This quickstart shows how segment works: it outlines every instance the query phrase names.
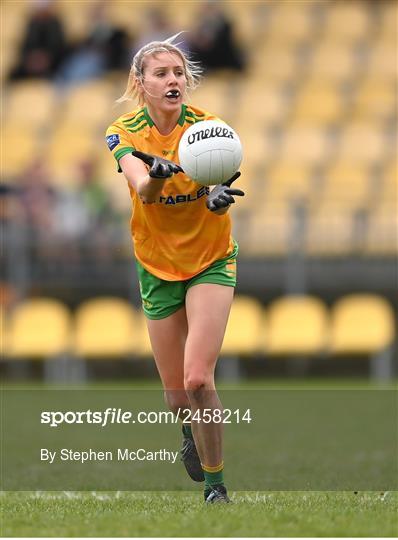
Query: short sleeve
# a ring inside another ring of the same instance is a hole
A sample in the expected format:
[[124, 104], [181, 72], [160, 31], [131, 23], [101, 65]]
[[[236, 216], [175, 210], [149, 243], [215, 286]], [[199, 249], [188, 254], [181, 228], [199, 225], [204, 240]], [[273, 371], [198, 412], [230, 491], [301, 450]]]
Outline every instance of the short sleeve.
[[124, 129], [116, 123], [114, 123], [107, 129], [106, 134], [106, 142], [109, 149], [112, 153], [117, 162], [118, 172], [122, 172], [119, 164], [119, 160], [125, 155], [131, 153], [136, 149], [132, 145], [132, 143], [128, 135]]

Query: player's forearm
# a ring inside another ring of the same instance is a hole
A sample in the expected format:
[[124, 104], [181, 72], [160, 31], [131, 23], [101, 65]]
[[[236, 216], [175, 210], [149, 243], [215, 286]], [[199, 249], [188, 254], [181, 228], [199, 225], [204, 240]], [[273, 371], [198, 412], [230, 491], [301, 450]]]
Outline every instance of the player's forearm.
[[148, 174], [144, 178], [140, 179], [137, 183], [137, 193], [141, 199], [145, 203], [151, 203], [156, 202], [164, 186], [165, 180], [151, 178]]

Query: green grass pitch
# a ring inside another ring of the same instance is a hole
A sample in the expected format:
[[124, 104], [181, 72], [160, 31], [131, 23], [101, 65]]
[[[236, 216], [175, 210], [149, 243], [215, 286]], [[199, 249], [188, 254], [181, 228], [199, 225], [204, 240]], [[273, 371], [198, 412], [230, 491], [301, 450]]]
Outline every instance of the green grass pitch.
[[[398, 491], [360, 491], [356, 494], [352, 491], [234, 491], [229, 492], [234, 504], [228, 505], [208, 506], [204, 504], [200, 485], [195, 491], [148, 491], [110, 491], [85, 492], [79, 491], [0, 491], [0, 536], [6, 537], [252, 537], [398, 537]], [[372, 388], [367, 382], [328, 382], [329, 387]], [[274, 411], [275, 426], [279, 426], [284, 413], [280, 411]], [[313, 381], [307, 387], [317, 389], [325, 387], [325, 382]], [[278, 388], [280, 383], [262, 381], [261, 387]], [[330, 463], [332, 472], [340, 471], [340, 462], [336, 457], [336, 463]], [[229, 463], [235, 463], [238, 469], [240, 457], [239, 452], [235, 459], [230, 457]], [[286, 475], [292, 475], [292, 469], [286, 460]], [[298, 455], [303, 451], [301, 447], [296, 447], [293, 455]], [[255, 385], [245, 384], [250, 389], [261, 384], [257, 380]], [[179, 444], [179, 432], [175, 429], [175, 440]], [[311, 425], [305, 439], [312, 436]], [[157, 440], [161, 435], [156, 431], [154, 436]], [[178, 469], [185, 476], [181, 463]], [[272, 459], [272, 447], [267, 459]], [[285, 482], [286, 489], [293, 483]], [[144, 384], [139, 383], [135, 387], [142, 388]], [[304, 488], [305, 484], [301, 479], [299, 483]], [[337, 416], [344, 418], [337, 410]]]
[[9, 537], [88, 537], [92, 536], [125, 537], [243, 537], [335, 536], [346, 537], [393, 537], [398, 535], [398, 492], [361, 492], [357, 494], [350, 492], [232, 492], [233, 505], [204, 506], [200, 493], [184, 492], [116, 492], [111, 493], [47, 492], [3, 492], [1, 498], [1, 535]]

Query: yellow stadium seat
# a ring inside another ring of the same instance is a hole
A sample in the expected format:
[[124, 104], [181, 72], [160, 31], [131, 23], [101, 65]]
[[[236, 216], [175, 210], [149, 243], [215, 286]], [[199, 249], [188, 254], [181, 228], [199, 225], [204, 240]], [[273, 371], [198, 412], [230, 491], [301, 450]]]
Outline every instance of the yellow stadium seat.
[[[191, 29], [198, 17], [200, 3], [196, 2], [186, 2], [183, 8], [180, 0], [170, 0], [167, 2], [162, 2], [162, 7], [168, 16], [168, 20], [173, 23], [176, 32], [181, 29]], [[138, 25], [137, 31], [142, 30], [142, 25]], [[144, 2], [146, 5], [146, 9], [148, 9], [148, 2]], [[174, 34], [173, 30], [170, 34]], [[142, 14], [145, 18], [145, 13]]]
[[258, 207], [256, 212], [252, 212], [249, 219], [246, 220], [244, 230], [246, 234], [244, 242], [242, 242], [242, 253], [252, 256], [276, 256], [274, 257], [286, 256], [290, 248], [292, 225], [293, 227], [293, 216], [290, 208], [287, 202], [283, 200], [276, 201], [270, 200]]
[[328, 316], [326, 306], [317, 298], [309, 296], [287, 296], [274, 301], [267, 309], [267, 339], [263, 349], [266, 354], [282, 356], [291, 355], [316, 355], [325, 351], [328, 341]]
[[265, 328], [262, 305], [255, 299], [241, 295], [234, 298], [221, 351], [221, 355], [228, 356], [240, 356], [256, 354], [260, 349], [260, 341], [265, 340]]
[[377, 353], [389, 347], [394, 339], [394, 317], [392, 309], [388, 302], [380, 296], [369, 294], [354, 294], [343, 297], [333, 305], [331, 313], [331, 336], [330, 349], [333, 354], [350, 354], [367, 355]]
[[75, 42], [84, 39], [87, 35], [87, 29], [90, 28], [90, 12], [95, 4], [98, 3], [94, 0], [88, 0], [79, 4], [79, 8], [76, 10], [76, 4], [68, 0], [58, 0], [56, 4], [57, 12], [64, 25], [66, 34], [70, 41]]
[[[145, 27], [145, 25], [147, 18], [147, 13], [152, 3], [141, 1], [127, 2], [123, 0], [112, 0], [112, 2], [107, 2], [106, 5], [107, 11], [106, 18], [118, 26], [127, 29], [132, 36], [139, 36]], [[177, 16], [177, 8], [173, 13]], [[168, 6], [165, 2], [161, 7]], [[187, 3], [187, 10], [189, 10], [189, 3]], [[180, 9], [179, 11], [185, 12], [185, 5], [184, 10]]]
[[233, 76], [228, 73], [220, 73], [216, 74], [209, 74], [193, 92], [189, 96], [188, 102], [192, 102], [192, 104], [208, 111], [222, 118], [226, 121], [229, 121], [230, 111], [234, 104], [234, 100], [235, 96], [231, 90], [233, 85]]
[[25, 172], [28, 167], [40, 153], [41, 147], [41, 143], [31, 127], [7, 122], [2, 125], [1, 134], [1, 140], [0, 145], [2, 158], [0, 164], [1, 174], [3, 178], [7, 179], [19, 176]]
[[264, 42], [257, 45], [252, 52], [250, 71], [249, 76], [265, 84], [283, 84], [290, 83], [296, 79], [299, 73], [301, 68], [298, 55], [295, 47], [289, 45], [274, 47], [265, 40]]
[[378, 187], [378, 197], [376, 200], [385, 207], [389, 206], [397, 208], [398, 179], [398, 162], [395, 157], [391, 162], [387, 162], [384, 167]]
[[3, 83], [8, 76], [11, 70], [16, 64], [18, 56], [18, 49], [14, 46], [8, 45], [1, 40], [0, 43], [0, 79]]
[[[250, 9], [247, 9], [247, 5], [243, 2], [237, 2], [234, 0], [224, 0], [223, 6], [227, 15], [234, 23], [234, 35], [239, 43], [249, 50], [253, 49], [263, 37], [264, 21], [264, 3], [258, 0], [254, 0], [250, 5]], [[196, 2], [190, 2], [186, 4], [196, 4]], [[190, 25], [190, 20], [185, 23]], [[186, 11], [178, 9], [177, 11]], [[178, 0], [174, 2], [178, 4]]]
[[280, 149], [278, 157], [281, 161], [291, 161], [298, 164], [310, 166], [321, 164], [330, 157], [331, 145], [328, 136], [325, 130], [318, 126], [313, 126], [300, 123], [294, 123], [288, 125], [283, 132]]
[[230, 210], [236, 218], [241, 217], [245, 220], [245, 216], [253, 211], [253, 204], [255, 205], [258, 201], [256, 199], [256, 195], [254, 191], [254, 187], [257, 179], [256, 173], [257, 169], [255, 163], [250, 160], [245, 156], [240, 167], [241, 177], [233, 184], [237, 189], [241, 189], [245, 193], [245, 197], [237, 197], [238, 200], [236, 204], [233, 204]]
[[234, 121], [237, 129], [240, 134], [239, 127], [247, 125], [252, 129], [254, 120], [258, 123], [262, 123], [264, 128], [271, 124], [278, 124], [285, 120], [288, 113], [288, 105], [285, 97], [278, 85], [264, 85], [255, 79], [249, 81], [242, 86], [239, 104]]
[[27, 19], [27, 12], [29, 9], [29, 2], [2, 2], [1, 9], [1, 48], [13, 49], [18, 50], [19, 44], [25, 28]]
[[372, 211], [368, 214], [367, 226], [363, 250], [367, 255], [379, 257], [384, 256], [396, 257], [398, 254], [398, 220], [397, 203], [396, 199], [390, 199], [380, 204]]
[[103, 133], [114, 118], [116, 113], [112, 108], [114, 97], [112, 85], [108, 80], [95, 80], [71, 88], [65, 97], [62, 109], [62, 122], [66, 124], [80, 124], [84, 125], [86, 129], [91, 128], [96, 129]]
[[[239, 199], [239, 202], [245, 204], [244, 199], [248, 198], [249, 199], [253, 196], [252, 189], [258, 179], [258, 171], [256, 162], [254, 160], [250, 160], [244, 155], [240, 168], [241, 176], [236, 181], [233, 185], [238, 187], [244, 191], [245, 191], [245, 197]], [[231, 208], [236, 209], [236, 207], [234, 206]], [[245, 148], [243, 151], [245, 152]]]
[[367, 121], [380, 122], [394, 118], [396, 111], [397, 98], [396, 93], [396, 88], [394, 84], [390, 84], [384, 80], [373, 77], [361, 83], [354, 97], [352, 105], [352, 115], [355, 120], [362, 120]]
[[307, 199], [311, 192], [311, 167], [290, 161], [277, 161], [266, 173], [266, 198], [275, 201], [281, 199], [293, 201], [303, 201]]
[[73, 185], [77, 182], [76, 167], [82, 163], [88, 160], [94, 159], [101, 150], [101, 147], [96, 137], [89, 131], [84, 131], [78, 123], [74, 125], [60, 125], [54, 134], [49, 144], [48, 153], [48, 162], [52, 172], [51, 179], [54, 184], [61, 184], [65, 186]]
[[299, 92], [293, 105], [292, 118], [293, 121], [319, 124], [332, 124], [338, 122], [342, 117], [344, 113], [345, 107], [343, 99], [337, 88], [333, 85], [327, 82], [317, 79], [308, 81]]
[[396, 48], [397, 31], [398, 5], [396, 1], [389, 1], [380, 3], [381, 13], [381, 29], [382, 33], [386, 40], [389, 40]]
[[332, 37], [338, 43], [344, 41], [353, 43], [357, 43], [363, 40], [366, 41], [372, 30], [373, 22], [368, 4], [364, 2], [332, 2], [326, 6], [326, 17], [324, 30], [324, 34], [327, 38]]
[[76, 355], [87, 359], [118, 358], [136, 354], [138, 350], [136, 324], [137, 326], [137, 316], [133, 307], [127, 301], [114, 297], [99, 297], [83, 302], [77, 309], [75, 315], [74, 350]]
[[301, 44], [309, 41], [316, 29], [315, 24], [315, 19], [311, 13], [311, 4], [288, 2], [274, 3], [270, 15], [270, 19], [267, 25], [266, 33], [267, 39], [273, 43], [284, 43]]
[[8, 326], [8, 332], [7, 355], [11, 358], [42, 358], [48, 358], [68, 352], [71, 346], [71, 316], [66, 306], [57, 300], [48, 298], [28, 299], [16, 306], [9, 317]]
[[372, 187], [370, 173], [369, 169], [364, 165], [347, 162], [335, 162], [324, 172], [324, 184], [319, 192], [313, 200], [315, 205], [319, 205], [326, 204], [330, 207], [335, 206], [339, 208], [344, 208], [355, 209], [364, 208], [368, 205], [372, 195]]
[[[243, 159], [242, 164], [251, 167], [258, 165], [265, 162], [269, 159], [273, 159], [273, 142], [270, 137], [267, 137], [261, 125], [254, 126], [251, 124], [251, 129], [248, 121], [243, 124], [238, 124], [233, 126], [236, 130], [242, 143], [243, 151]], [[243, 183], [245, 181], [242, 177]]]
[[367, 68], [367, 75], [381, 81], [385, 81], [391, 84], [396, 84], [396, 78], [398, 74], [396, 35], [395, 39], [390, 42], [380, 41], [375, 43], [370, 50]]
[[322, 81], [334, 84], [338, 84], [354, 80], [358, 74], [360, 66], [355, 50], [350, 44], [345, 44], [337, 43], [334, 39], [330, 41], [322, 42], [317, 46], [312, 49], [312, 53], [310, 57], [309, 68], [309, 77], [315, 77]]
[[333, 201], [331, 205], [327, 200], [324, 205], [315, 205], [315, 208], [311, 210], [308, 216], [304, 243], [305, 251], [308, 255], [326, 257], [341, 257], [346, 256], [356, 249], [354, 230], [354, 212], [343, 203], [338, 207], [337, 201]]
[[383, 183], [388, 184], [392, 183], [397, 186], [398, 180], [398, 161], [396, 156], [394, 155], [392, 160], [387, 162], [384, 164], [383, 173]]
[[364, 122], [348, 124], [342, 131], [338, 145], [336, 159], [344, 161], [349, 161], [359, 163], [370, 166], [375, 165], [381, 165], [393, 152], [393, 144], [389, 139], [383, 129], [371, 124]]
[[55, 117], [56, 107], [57, 100], [54, 87], [50, 82], [40, 81], [28, 81], [24, 82], [16, 83], [9, 87], [5, 104], [4, 112], [8, 122], [36, 129], [50, 129]]

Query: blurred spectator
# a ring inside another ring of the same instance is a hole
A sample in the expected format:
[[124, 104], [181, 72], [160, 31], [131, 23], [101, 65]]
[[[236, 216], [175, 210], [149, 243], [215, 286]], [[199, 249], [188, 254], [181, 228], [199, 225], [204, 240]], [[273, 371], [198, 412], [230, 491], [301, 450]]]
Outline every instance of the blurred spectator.
[[[114, 246], [120, 230], [122, 217], [114, 207], [111, 198], [98, 179], [96, 162], [91, 158], [77, 164], [73, 174], [74, 182], [72, 186], [61, 186], [57, 189], [51, 184], [50, 173], [46, 161], [42, 158], [37, 158], [17, 180], [14, 187], [2, 184], [0, 191], [0, 225], [12, 219], [13, 223], [18, 223], [26, 233], [26, 238], [32, 250], [32, 256], [43, 262], [50, 263], [72, 261], [78, 264], [88, 253], [101, 260], [108, 259], [113, 255], [110, 246]], [[14, 193], [17, 205], [10, 216], [10, 206], [4, 203], [10, 193]]]
[[204, 3], [201, 7], [197, 21], [192, 31], [189, 44], [190, 50], [193, 55], [194, 59], [200, 61], [204, 68], [211, 70], [221, 69], [226, 68], [241, 71], [245, 68], [245, 62], [243, 52], [241, 48], [234, 39], [232, 22], [228, 18], [221, 7], [219, 2], [212, 0]]
[[102, 76], [105, 71], [105, 61], [102, 49], [88, 40], [83, 43], [75, 47], [70, 53], [68, 57], [61, 67], [56, 77], [55, 82], [63, 86], [82, 82]]
[[145, 17], [143, 19], [144, 23], [143, 28], [135, 47], [137, 51], [146, 44], [153, 41], [165, 40], [177, 32], [175, 28], [171, 24], [167, 17], [167, 14], [159, 7], [152, 7], [147, 10]]
[[85, 39], [74, 46], [61, 68], [56, 81], [62, 84], [81, 82], [94, 78], [102, 76], [106, 71], [115, 70], [124, 70], [129, 67], [130, 53], [130, 39], [127, 33], [124, 29], [116, 27], [108, 20], [106, 12], [107, 6], [106, 2], [102, 0], [93, 5], [90, 18], [91, 26]]
[[84, 201], [82, 199], [78, 190], [68, 189], [59, 192], [59, 196], [57, 198], [55, 209], [56, 218], [53, 231], [61, 240], [72, 241], [78, 240], [89, 231], [89, 220]]
[[11, 71], [9, 77], [11, 81], [27, 78], [52, 78], [63, 59], [66, 51], [66, 46], [63, 27], [61, 22], [53, 10], [53, 3], [49, 0], [35, 0], [34, 4], [34, 8], [27, 22], [24, 36], [23, 36], [17, 65]]
[[0, 312], [2, 316], [2, 325], [3, 323], [3, 315], [8, 313], [12, 308], [15, 304], [18, 298], [18, 293], [14, 286], [10, 283], [6, 281], [2, 280], [0, 283]]
[[86, 244], [90, 246], [90, 250], [95, 253], [95, 259], [103, 261], [112, 259], [113, 248], [119, 244], [121, 235], [120, 232], [125, 230], [125, 225], [122, 217], [115, 207], [109, 194], [104, 188], [97, 176], [97, 163], [93, 160], [88, 159], [78, 165], [77, 174], [79, 178], [79, 191], [81, 199], [84, 202], [87, 214], [89, 227], [86, 232]]
[[110, 203], [109, 196], [97, 178], [96, 173], [96, 162], [88, 159], [78, 165], [79, 190], [81, 197], [85, 204], [90, 224], [90, 228], [94, 231], [98, 226], [103, 225], [112, 219], [114, 211]]
[[[0, 185], [0, 219], [1, 239], [0, 262], [0, 309], [1, 313], [11, 307], [16, 297], [15, 291], [10, 283], [10, 258], [12, 260], [11, 249], [14, 255], [16, 246], [12, 244], [13, 237], [9, 232], [21, 222], [21, 210], [18, 199], [19, 190], [14, 186], [6, 183], [2, 181]], [[13, 277], [15, 275], [15, 268], [12, 268]]]
[[56, 192], [49, 182], [48, 169], [44, 161], [38, 157], [21, 176], [18, 182], [19, 192], [19, 200], [23, 210], [23, 217], [26, 224], [30, 230], [39, 234], [49, 234], [54, 223], [54, 206], [57, 196]]
[[88, 40], [102, 49], [104, 60], [106, 70], [124, 70], [130, 66], [131, 46], [132, 37], [123, 28], [114, 26], [107, 17], [106, 11], [108, 4], [105, 0], [101, 0], [93, 7], [92, 18], [92, 28], [89, 33]]

